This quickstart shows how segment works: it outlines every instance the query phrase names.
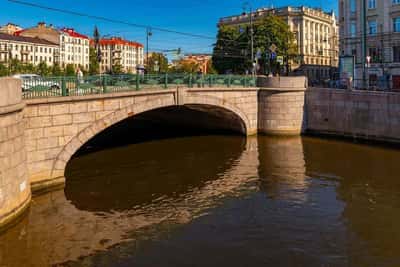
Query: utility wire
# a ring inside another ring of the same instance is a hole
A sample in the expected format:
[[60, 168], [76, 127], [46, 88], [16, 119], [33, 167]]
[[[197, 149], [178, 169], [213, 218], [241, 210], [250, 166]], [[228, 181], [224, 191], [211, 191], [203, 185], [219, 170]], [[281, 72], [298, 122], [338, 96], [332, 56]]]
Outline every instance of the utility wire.
[[114, 19], [101, 16], [92, 15], [74, 11], [63, 9], [46, 6], [30, 2], [23, 1], [19, 0], [7, 0], [7, 1], [22, 5], [29, 6], [41, 9], [63, 13], [77, 16], [90, 18], [93, 19], [106, 21], [112, 23], [122, 24], [134, 27], [154, 30], [182, 35], [206, 39], [215, 40], [215, 38], [209, 36], [178, 31], [157, 27], [149, 26], [151, 25], [138, 24], [121, 20]]

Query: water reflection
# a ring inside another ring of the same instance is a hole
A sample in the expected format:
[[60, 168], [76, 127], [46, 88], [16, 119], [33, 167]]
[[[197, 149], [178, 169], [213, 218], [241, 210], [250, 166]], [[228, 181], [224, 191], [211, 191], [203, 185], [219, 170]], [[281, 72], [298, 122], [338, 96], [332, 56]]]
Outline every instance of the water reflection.
[[82, 256], [86, 256], [119, 243], [131, 240], [132, 234], [144, 228], [162, 224], [184, 224], [204, 215], [226, 197], [237, 197], [256, 188], [258, 162], [256, 139], [245, 139], [233, 136], [221, 137], [208, 136], [164, 140], [90, 154], [74, 159], [68, 171], [67, 182], [65, 192], [59, 191], [35, 198], [29, 213], [18, 225], [0, 237], [0, 262], [6, 266], [25, 266], [28, 262], [32, 266], [43, 266], [75, 260]]
[[306, 138], [304, 144], [305, 155], [307, 160], [307, 174], [314, 177], [319, 177], [328, 183], [335, 183], [337, 186], [336, 190], [337, 198], [345, 203], [341, 219], [347, 225], [347, 250], [349, 262], [349, 266], [400, 266], [400, 230], [398, 226], [400, 222], [400, 181], [399, 177], [400, 169], [400, 154], [399, 150], [340, 142]]
[[308, 182], [306, 176], [306, 169], [303, 148], [303, 143], [301, 137], [274, 137], [264, 138], [260, 137], [259, 142], [260, 172], [261, 190], [266, 192], [268, 197], [275, 199], [290, 199], [293, 201], [302, 202], [307, 199], [307, 194]]
[[400, 230], [397, 226], [400, 222], [400, 163], [400, 151], [384, 148], [319, 139], [294, 137], [288, 138], [259, 137], [246, 139], [232, 136], [204, 136], [162, 140], [102, 151], [77, 157], [69, 165], [66, 189], [35, 198], [29, 213], [18, 225], [0, 236], [0, 266], [45, 266], [58, 263], [67, 266], [305, 266], [342, 266], [385, 267], [400, 266]]

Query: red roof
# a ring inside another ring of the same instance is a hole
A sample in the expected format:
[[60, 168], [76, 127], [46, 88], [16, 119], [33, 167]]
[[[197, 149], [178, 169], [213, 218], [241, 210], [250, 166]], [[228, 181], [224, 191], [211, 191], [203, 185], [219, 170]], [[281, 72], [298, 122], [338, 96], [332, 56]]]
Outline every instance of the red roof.
[[125, 40], [121, 38], [114, 37], [110, 39], [101, 39], [99, 42], [100, 45], [123, 45], [137, 47], [143, 47], [143, 45], [137, 42], [136, 42]]
[[21, 29], [23, 30], [21, 30], [14, 32], [15, 37], [16, 36], [20, 36], [20, 34], [24, 31], [26, 30]]
[[74, 29], [70, 28], [65, 28], [61, 29], [61, 31], [68, 34], [69, 36], [78, 38], [89, 39], [89, 37], [87, 36], [74, 31]]

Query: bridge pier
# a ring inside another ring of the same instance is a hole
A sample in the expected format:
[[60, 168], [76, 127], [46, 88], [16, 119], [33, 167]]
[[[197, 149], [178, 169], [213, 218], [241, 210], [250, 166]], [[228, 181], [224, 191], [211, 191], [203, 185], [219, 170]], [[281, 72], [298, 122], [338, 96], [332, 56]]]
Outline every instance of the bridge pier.
[[258, 77], [257, 84], [259, 88], [258, 97], [258, 132], [262, 134], [273, 135], [300, 135], [303, 129], [304, 105], [305, 101], [306, 81], [305, 77], [302, 76], [298, 77]]
[[0, 227], [8, 224], [18, 217], [29, 205], [31, 196], [31, 190], [29, 182], [27, 178], [27, 169], [26, 160], [27, 156], [24, 137], [24, 126], [23, 109], [25, 105], [22, 100], [21, 89], [21, 83], [19, 80], [7, 78], [0, 78], [0, 169]]

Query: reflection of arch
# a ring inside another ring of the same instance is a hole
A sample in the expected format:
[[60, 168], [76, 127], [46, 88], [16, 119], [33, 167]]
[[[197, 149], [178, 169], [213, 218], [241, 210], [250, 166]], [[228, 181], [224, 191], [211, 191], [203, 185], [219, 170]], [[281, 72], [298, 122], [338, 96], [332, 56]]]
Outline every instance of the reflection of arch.
[[[173, 106], [176, 104], [172, 101], [168, 101], [167, 103], [161, 99], [155, 99], [144, 102], [136, 103], [127, 107], [118, 110], [100, 119], [81, 131], [75, 136], [65, 145], [54, 161], [51, 173], [51, 179], [56, 179], [64, 176], [64, 171], [67, 164], [70, 159], [86, 142], [107, 128], [123, 120], [138, 114], [148, 111], [160, 108]], [[204, 105], [220, 107], [232, 112], [240, 118], [244, 124], [245, 129], [244, 130], [245, 134], [249, 127], [249, 120], [243, 111], [242, 111], [235, 105], [217, 97], [194, 95], [185, 96], [185, 104], [190, 105]]]

